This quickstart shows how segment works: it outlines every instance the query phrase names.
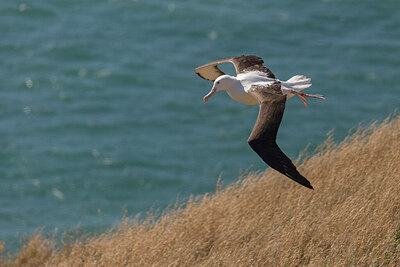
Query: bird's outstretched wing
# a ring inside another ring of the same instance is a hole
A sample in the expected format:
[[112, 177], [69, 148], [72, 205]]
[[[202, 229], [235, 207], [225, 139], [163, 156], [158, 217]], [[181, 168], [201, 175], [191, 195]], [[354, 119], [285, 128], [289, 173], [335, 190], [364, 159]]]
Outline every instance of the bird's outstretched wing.
[[232, 63], [232, 58], [225, 58], [227, 59], [222, 59], [214, 61], [198, 67], [194, 70], [196, 74], [197, 74], [202, 78], [208, 80], [214, 81], [220, 76], [226, 74], [218, 68], [218, 65], [225, 63]]
[[298, 172], [291, 160], [283, 153], [276, 143], [276, 138], [285, 108], [286, 96], [282, 94], [279, 81], [269, 86], [261, 86], [253, 85], [249, 91], [260, 103], [260, 110], [255, 124], [251, 134], [248, 140], [249, 144], [256, 153], [272, 168], [276, 170], [302, 185], [308, 188], [313, 189], [313, 188], [308, 180]]
[[252, 55], [247, 56], [245, 55], [241, 55], [243, 56], [239, 56], [232, 58], [232, 63], [234, 64], [237, 75], [238, 74], [250, 71], [258, 71], [266, 73], [269, 78], [275, 78], [274, 74], [272, 73], [270, 69], [269, 69], [263, 65], [264, 62], [262, 58]]
[[249, 71], [258, 71], [266, 73], [269, 78], [275, 78], [274, 74], [270, 71], [267, 67], [263, 66], [264, 61], [259, 57], [251, 55], [245, 55], [229, 58], [217, 60], [204, 65], [200, 66], [195, 69], [195, 73], [201, 77], [207, 80], [215, 81], [218, 77], [225, 74], [225, 73], [218, 68], [218, 65], [225, 63], [232, 63], [234, 66], [237, 74], [243, 73]]

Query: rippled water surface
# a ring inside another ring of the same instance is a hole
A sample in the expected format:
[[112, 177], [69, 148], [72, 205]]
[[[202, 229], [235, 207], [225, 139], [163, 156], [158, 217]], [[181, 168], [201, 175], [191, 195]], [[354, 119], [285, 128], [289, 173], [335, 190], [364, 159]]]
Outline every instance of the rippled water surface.
[[311, 150], [325, 139], [328, 132], [334, 128], [336, 140], [342, 140], [350, 128], [356, 127], [360, 121], [382, 120], [400, 106], [400, 93], [398, 84], [400, 61], [400, 1], [334, 1], [198, 1], [114, 0], [63, 1], [38, 0], [34, 1], [0, 1], [0, 239], [8, 241], [42, 226], [49, 230], [78, 227], [91, 231], [99, 231], [118, 223], [125, 209], [129, 216], [155, 208], [162, 208], [180, 198], [213, 191], [219, 175], [227, 185], [247, 170], [262, 170], [266, 167], [246, 143], [259, 108], [234, 102], [224, 93], [217, 94], [205, 105], [201, 98], [211, 89], [211, 83], [201, 79], [192, 71], [195, 67], [216, 59], [243, 54], [260, 55], [279, 79], [285, 80], [296, 74], [304, 74], [313, 78], [313, 85], [307, 92], [325, 94], [327, 101], [311, 100], [308, 108], [304, 108], [298, 99], [293, 98], [288, 101], [278, 141], [289, 156], [296, 157], [309, 143]]

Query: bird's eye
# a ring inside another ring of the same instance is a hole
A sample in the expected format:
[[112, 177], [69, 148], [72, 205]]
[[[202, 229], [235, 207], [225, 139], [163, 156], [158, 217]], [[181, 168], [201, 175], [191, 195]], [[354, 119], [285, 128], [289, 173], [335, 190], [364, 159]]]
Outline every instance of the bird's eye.
[[218, 80], [217, 84], [221, 83], [219, 82]]

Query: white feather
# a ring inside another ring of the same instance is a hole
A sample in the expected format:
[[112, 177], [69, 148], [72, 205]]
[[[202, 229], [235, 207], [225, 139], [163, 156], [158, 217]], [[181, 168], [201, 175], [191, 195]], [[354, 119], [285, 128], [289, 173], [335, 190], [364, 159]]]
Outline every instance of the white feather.
[[250, 105], [255, 105], [259, 103], [252, 94], [248, 92], [252, 85], [268, 86], [272, 84], [276, 81], [279, 81], [281, 84], [281, 89], [283, 94], [287, 95], [287, 99], [295, 95], [293, 94], [311, 86], [311, 79], [303, 75], [297, 75], [293, 77], [286, 81], [281, 81], [277, 79], [269, 78], [266, 73], [257, 71], [252, 71], [248, 72], [237, 74], [237, 77], [227, 75], [219, 76], [214, 83], [214, 87], [216, 87], [217, 91], [222, 90], [226, 90], [230, 97], [236, 101]]

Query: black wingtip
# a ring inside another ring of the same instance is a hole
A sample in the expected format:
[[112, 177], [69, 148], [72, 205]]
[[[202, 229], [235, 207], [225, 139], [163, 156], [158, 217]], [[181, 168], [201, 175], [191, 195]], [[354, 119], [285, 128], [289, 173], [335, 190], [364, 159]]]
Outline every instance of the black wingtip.
[[[286, 172], [280, 172], [283, 174], [294, 181], [301, 185], [305, 187], [313, 190], [314, 189], [310, 182], [311, 181], [309, 181], [297, 171], [297, 169], [292, 169], [290, 173]], [[295, 168], [294, 165], [292, 166]]]
[[[306, 177], [301, 176], [303, 179], [296, 180], [292, 179], [305, 187], [313, 190], [314, 189], [310, 182], [305, 178]], [[291, 178], [290, 176], [289, 178]]]
[[[312, 190], [314, 189], [312, 185], [306, 180], [307, 181], [301, 181], [301, 182], [297, 180], [293, 180], [295, 181], [301, 185]], [[290, 176], [289, 178], [291, 178]]]
[[310, 182], [303, 176], [295, 170], [295, 172], [298, 174], [296, 175], [284, 173], [285, 175], [294, 181], [305, 187], [313, 190], [314, 189]]

